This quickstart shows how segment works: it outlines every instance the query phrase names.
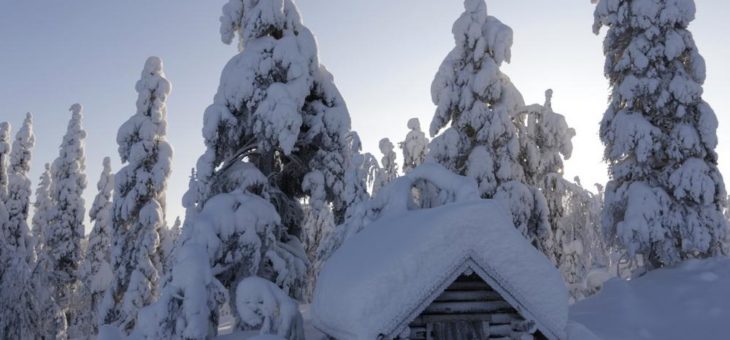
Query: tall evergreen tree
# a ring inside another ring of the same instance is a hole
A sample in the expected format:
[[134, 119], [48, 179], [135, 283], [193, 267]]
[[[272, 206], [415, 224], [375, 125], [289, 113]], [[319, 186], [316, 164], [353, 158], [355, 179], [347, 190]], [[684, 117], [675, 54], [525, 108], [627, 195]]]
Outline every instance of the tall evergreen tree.
[[497, 19], [487, 15], [486, 5], [483, 0], [464, 0], [465, 11], [454, 24], [452, 30], [456, 45], [442, 63], [431, 87], [432, 99], [437, 108], [431, 123], [430, 132], [432, 136], [442, 132], [433, 139], [430, 146], [429, 157], [456, 173], [476, 179], [482, 198], [501, 198], [508, 203], [516, 226], [537, 248], [547, 253], [551, 247], [550, 227], [547, 218], [547, 206], [543, 195], [537, 187], [526, 184], [526, 174], [520, 159], [521, 151], [520, 137], [513, 117], [524, 104], [522, 97], [510, 80], [499, 68], [504, 61], [509, 62], [511, 56], [512, 30]]
[[59, 156], [54, 161], [51, 168], [51, 178], [50, 197], [53, 203], [53, 208], [50, 220], [44, 231], [44, 253], [48, 278], [56, 302], [66, 315], [66, 322], [73, 320], [75, 311], [71, 310], [73, 293], [78, 283], [78, 276], [77, 272], [81, 257], [81, 241], [84, 236], [84, 227], [83, 222], [85, 210], [84, 201], [82, 194], [86, 186], [84, 144], [86, 133], [81, 124], [82, 116], [82, 106], [78, 104], [73, 104], [70, 109], [72, 115], [59, 150]]
[[416, 118], [412, 118], [408, 120], [407, 125], [408, 129], [410, 130], [406, 136], [405, 140], [399, 143], [399, 147], [402, 149], [403, 159], [403, 170], [406, 174], [425, 161], [428, 151], [428, 145], [429, 141], [425, 134], [421, 129], [420, 121]]
[[[6, 204], [8, 193], [8, 155], [10, 151], [10, 124], [6, 122], [0, 122], [0, 263], [4, 262], [13, 255], [10, 252], [11, 248], [10, 244], [5, 240], [6, 230], [9, 224], [10, 216]], [[6, 266], [0, 266], [0, 280], [3, 277]]]
[[113, 277], [110, 255], [112, 228], [112, 194], [114, 186], [114, 178], [111, 171], [110, 158], [106, 156], [103, 161], [103, 169], [97, 185], [98, 192], [89, 211], [90, 220], [94, 225], [89, 235], [84, 259], [79, 269], [80, 279], [83, 285], [82, 293], [89, 301], [88, 308], [82, 312], [79, 318], [81, 325], [81, 333], [89, 335], [97, 334], [97, 324], [101, 321], [96, 319], [102, 297], [109, 286]]
[[113, 324], [127, 333], [134, 327], [139, 309], [150, 304], [157, 295], [160, 274], [160, 231], [165, 225], [165, 191], [171, 170], [172, 148], [166, 140], [167, 115], [166, 101], [171, 89], [171, 84], [165, 77], [162, 61], [157, 57], [150, 57], [146, 62], [140, 79], [135, 86], [138, 96], [135, 114], [120, 127], [117, 136], [120, 158], [125, 165], [115, 175], [112, 223], [112, 251], [111, 258], [114, 274], [114, 278], [100, 309], [105, 324]]
[[315, 38], [302, 23], [296, 8], [291, 0], [271, 1], [231, 0], [224, 6], [221, 21], [222, 41], [232, 43], [237, 35], [240, 52], [224, 67], [219, 88], [212, 105], [206, 109], [203, 131], [207, 151], [199, 158], [194, 180], [184, 198], [187, 213], [171, 278], [155, 307], [148, 310], [156, 321], [144, 326], [147, 337], [182, 337], [196, 339], [210, 337], [217, 332], [218, 308], [230, 294], [230, 301], [235, 301], [235, 286], [242, 278], [255, 275], [274, 282], [291, 296], [300, 298], [304, 292], [307, 260], [300, 240], [304, 212], [300, 201], [307, 196], [302, 180], [310, 173], [320, 173], [324, 178], [324, 199], [331, 204], [336, 224], [345, 220], [347, 207], [345, 173], [349, 159], [345, 137], [350, 128], [349, 114], [329, 72], [319, 63]]
[[379, 143], [379, 148], [384, 157], [381, 158], [381, 162], [383, 174], [383, 181], [382, 185], [391, 181], [398, 177], [398, 167], [396, 161], [396, 154], [394, 150], [394, 146], [392, 142], [387, 138], [382, 138]]
[[35, 255], [33, 249], [32, 235], [28, 226], [28, 218], [30, 205], [31, 183], [28, 174], [30, 170], [31, 151], [35, 143], [35, 139], [32, 129], [32, 115], [28, 113], [13, 142], [12, 149], [10, 156], [8, 191], [6, 205], [9, 215], [9, 222], [5, 229], [4, 238], [15, 251], [15, 256], [24, 258], [27, 263], [31, 264], [34, 260]]
[[7, 201], [9, 178], [8, 174], [9, 162], [9, 155], [11, 151], [10, 139], [11, 129], [9, 122], [0, 122], [0, 199], [3, 203]]
[[604, 42], [605, 74], [611, 85], [610, 101], [600, 126], [600, 137], [606, 148], [604, 156], [609, 165], [609, 181], [606, 188], [603, 224], [606, 231], [630, 256], [641, 255], [651, 267], [670, 265], [688, 258], [702, 258], [722, 253], [722, 241], [727, 233], [727, 224], [722, 215], [726, 192], [722, 177], [717, 167], [717, 118], [713, 110], [702, 98], [702, 86], [706, 76], [705, 61], [699, 53], [688, 27], [695, 17], [695, 5], [693, 0], [601, 0], [595, 10], [594, 32], [598, 33], [603, 26], [608, 28]]
[[[56, 281], [46, 273], [51, 269], [52, 259], [49, 253], [50, 249], [44, 246], [46, 235], [55, 210], [51, 194], [51, 167], [49, 163], [45, 163], [43, 172], [39, 179], [38, 186], [35, 193], [34, 212], [32, 220], [32, 229], [35, 253], [37, 254], [37, 261], [31, 274], [31, 280], [37, 300], [37, 305], [40, 311], [37, 324], [37, 331], [40, 336], [46, 336], [61, 339], [66, 336], [67, 326], [65, 313], [56, 301], [54, 295]], [[33, 310], [28, 307], [28, 311]]]
[[51, 176], [50, 164], [45, 162], [44, 171], [41, 175], [35, 192], [34, 213], [32, 220], [32, 231], [35, 251], [38, 256], [38, 261], [42, 267], [47, 259], [43, 250], [43, 245], [45, 242], [45, 233], [52, 216], [53, 210], [53, 203], [50, 196], [50, 191], [52, 179]]
[[30, 181], [27, 176], [30, 169], [31, 150], [35, 142], [32, 130], [32, 120], [31, 115], [27, 114], [26, 119], [16, 135], [10, 155], [7, 197], [6, 204], [8, 216], [2, 236], [5, 243], [8, 257], [3, 260], [1, 265], [8, 271], [0, 280], [0, 333], [9, 338], [37, 338], [43, 335], [39, 322], [43, 313], [40, 308], [38, 297], [39, 282], [32, 281], [32, 271], [35, 264], [35, 254], [33, 250], [33, 243], [27, 223], [31, 192]]

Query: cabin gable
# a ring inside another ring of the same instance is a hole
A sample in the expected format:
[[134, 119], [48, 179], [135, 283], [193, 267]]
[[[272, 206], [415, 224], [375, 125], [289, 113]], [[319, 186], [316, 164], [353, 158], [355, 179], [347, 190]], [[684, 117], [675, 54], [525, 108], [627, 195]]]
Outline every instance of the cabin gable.
[[429, 298], [422, 300], [414, 311], [405, 320], [401, 320], [398, 330], [385, 338], [395, 339], [426, 340], [438, 339], [442, 340], [461, 339], [529, 339], [540, 340], [557, 338], [544, 336], [544, 329], [528, 310], [506, 289], [485, 270], [469, 257], [434, 290]]

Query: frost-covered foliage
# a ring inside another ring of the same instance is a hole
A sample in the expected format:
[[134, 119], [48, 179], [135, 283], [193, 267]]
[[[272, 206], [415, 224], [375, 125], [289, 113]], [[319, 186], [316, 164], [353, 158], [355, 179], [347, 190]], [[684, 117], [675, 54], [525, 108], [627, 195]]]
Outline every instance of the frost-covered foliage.
[[236, 303], [242, 323], [250, 327], [260, 330], [260, 334], [274, 334], [288, 340], [304, 340], [304, 326], [297, 302], [292, 299], [276, 285], [269, 281], [255, 276], [251, 276], [241, 281], [237, 286]]
[[[34, 292], [35, 303], [30, 302], [28, 310], [31, 315], [39, 318], [35, 324], [38, 328], [38, 334], [47, 335], [52, 334], [61, 339], [66, 335], [67, 325], [65, 314], [53, 296], [54, 290], [54, 280], [45, 273], [50, 267], [51, 257], [46, 252], [50, 250], [44, 247], [45, 234], [54, 212], [54, 206], [50, 194], [52, 177], [50, 164], [46, 163], [44, 167], [44, 171], [40, 177], [36, 191], [36, 198], [34, 204], [34, 214], [32, 219], [34, 248], [37, 255], [37, 261], [33, 266], [30, 275], [32, 287], [23, 282], [28, 274], [21, 270], [17, 273], [18, 277], [23, 279], [17, 281], [22, 285], [23, 289], [32, 288]], [[34, 305], [38, 307], [39, 314], [31, 313]]]
[[45, 163], [44, 167], [45, 171], [41, 174], [35, 193], [35, 201], [33, 202], [34, 210], [34, 214], [32, 220], [32, 230], [34, 242], [34, 248], [37, 255], [38, 253], [38, 262], [43, 263], [46, 259], [42, 252], [44, 242], [46, 229], [51, 219], [53, 211], [53, 203], [50, 196], [50, 190], [52, 181], [50, 167], [50, 163]]
[[254, 192], [265, 186], [266, 178], [251, 164], [239, 163], [238, 172], [249, 172], [246, 177], [257, 181], [228, 193], [219, 194], [209, 199], [202, 210], [197, 215], [192, 225], [183, 229], [180, 245], [176, 252], [170, 280], [157, 303], [147, 309], [148, 316], [139, 318], [146, 321], [140, 327], [141, 333], [150, 338], [186, 338], [199, 339], [213, 336], [217, 330], [218, 308], [227, 298], [230, 289], [231, 301], [235, 301], [235, 285], [243, 278], [253, 275], [260, 276], [275, 282], [290, 295], [302, 286], [306, 268], [306, 256], [299, 241], [293, 237], [287, 243], [281, 242], [277, 234], [281, 221], [273, 205], [266, 199]]
[[0, 333], [4, 339], [39, 339], [45, 335], [39, 323], [43, 313], [39, 305], [35, 287], [39, 284], [31, 279], [31, 268], [24, 258], [18, 257], [3, 260], [4, 274], [0, 280], [0, 325]]
[[551, 256], [563, 276], [573, 300], [579, 300], [593, 292], [586, 285], [587, 276], [593, 267], [603, 267], [608, 265], [606, 258], [608, 254], [601, 232], [600, 218], [602, 205], [602, 192], [595, 194], [583, 188], [579, 182], [575, 183], [568, 181], [558, 174], [550, 174], [545, 180], [544, 190], [550, 212], [550, 219], [554, 228], [554, 248]]
[[379, 141], [379, 148], [383, 156], [381, 159], [382, 170], [383, 176], [383, 185], [395, 179], [398, 175], [398, 167], [396, 161], [396, 154], [394, 150], [395, 148], [392, 142], [388, 138], [384, 138]]
[[[572, 227], [561, 224], [562, 220], [568, 212], [566, 206], [570, 204], [568, 198], [576, 187], [562, 177], [563, 171], [563, 160], [569, 158], [572, 153], [572, 137], [576, 135], [574, 130], [568, 126], [563, 115], [554, 112], [552, 108], [552, 90], [547, 90], [545, 94], [545, 105], [533, 104], [519, 109], [516, 119], [520, 140], [520, 161], [525, 172], [525, 181], [528, 185], [538, 188], [545, 200], [546, 208], [541, 204], [529, 204], [516, 205], [529, 209], [522, 212], [523, 218], [528, 218], [528, 211], [533, 208], [542, 209], [547, 213], [547, 220], [551, 228], [553, 236], [557, 238], [566, 233], [563, 229]], [[543, 249], [556, 265], [561, 266], [561, 257], [564, 251], [570, 251], [559, 244], [556, 238], [552, 247]], [[539, 198], [539, 193], [525, 196]], [[582, 188], [574, 191], [583, 192]], [[521, 224], [515, 224], [519, 228]]]
[[84, 201], [82, 194], [86, 186], [84, 144], [86, 133], [81, 124], [82, 116], [82, 108], [80, 104], [73, 104], [70, 109], [72, 115], [62, 142], [59, 149], [59, 156], [54, 161], [51, 168], [51, 177], [50, 196], [53, 206], [48, 224], [44, 229], [43, 259], [49, 283], [53, 289], [53, 295], [57, 304], [66, 313], [67, 321], [73, 320], [75, 311], [70, 310], [73, 294], [78, 282], [78, 275], [77, 271], [81, 258], [81, 241], [84, 236], [84, 227], [83, 222], [85, 210]]
[[[8, 161], [8, 155], [10, 151], [10, 146], [9, 142], [10, 136], [10, 124], [6, 122], [2, 122], [0, 125], [0, 263], [11, 257], [9, 244], [5, 240], [6, 229], [9, 224], [9, 213], [5, 203], [6, 203], [8, 192], [8, 176], [7, 171], [9, 162]], [[3, 276], [3, 272], [5, 271], [5, 265], [0, 268], [0, 280]]]
[[408, 129], [410, 130], [406, 136], [405, 140], [399, 143], [399, 147], [402, 149], [403, 159], [403, 172], [407, 173], [425, 161], [428, 151], [428, 146], [429, 140], [421, 129], [419, 118], [412, 118], [408, 120], [407, 125]]
[[[274, 282], [292, 297], [299, 298], [303, 295], [308, 261], [300, 240], [305, 213], [301, 202], [309, 196], [303, 181], [310, 174], [322, 174], [324, 195], [317, 198], [331, 205], [335, 223], [344, 222], [349, 205], [346, 178], [350, 157], [346, 136], [350, 129], [349, 115], [343, 99], [334, 85], [332, 75], [319, 63], [315, 38], [302, 22], [292, 0], [269, 1], [231, 0], [223, 7], [221, 22], [222, 41], [229, 44], [238, 36], [240, 53], [231, 59], [223, 70], [218, 91], [211, 106], [206, 109], [203, 129], [206, 151], [199, 159], [188, 191], [183, 198], [186, 218], [171, 275], [161, 294], [159, 302], [145, 310], [145, 324], [139, 326], [140, 333], [150, 338], [207, 338], [217, 333], [218, 309], [230, 295], [230, 301], [235, 301], [235, 287], [242, 278], [255, 275]], [[238, 316], [234, 303], [233, 316]]]
[[31, 184], [28, 174], [30, 170], [31, 151], [35, 143], [35, 139], [32, 129], [32, 115], [28, 113], [13, 142], [9, 162], [7, 197], [5, 204], [9, 215], [9, 221], [3, 230], [5, 234], [2, 236], [14, 252], [16, 257], [21, 257], [29, 264], [33, 264], [35, 256], [31, 234], [27, 223], [29, 214], [31, 190]]
[[346, 157], [345, 135], [350, 130], [350, 118], [343, 99], [334, 85], [332, 75], [319, 63], [315, 38], [302, 23], [296, 8], [291, 0], [269, 1], [231, 0], [224, 6], [221, 21], [222, 41], [230, 44], [237, 35], [241, 52], [230, 61], [222, 72], [220, 85], [213, 104], [206, 110], [203, 133], [207, 149], [197, 164], [198, 195], [193, 200], [199, 204], [215, 194], [230, 190], [217, 177], [224, 175], [232, 164], [245, 160], [255, 165], [265, 175], [270, 178], [276, 197], [273, 201], [286, 227], [297, 229], [303, 213], [294, 199], [303, 195], [301, 181], [308, 172], [316, 170], [325, 175], [327, 198], [332, 202], [337, 223], [344, 221], [345, 205], [343, 197]]
[[84, 298], [89, 300], [88, 308], [80, 312], [81, 334], [96, 334], [99, 321], [97, 317], [100, 302], [113, 277], [110, 254], [112, 227], [112, 206], [111, 201], [114, 185], [109, 156], [103, 159], [103, 170], [97, 185], [98, 192], [89, 211], [90, 221], [95, 224], [88, 237], [88, 244], [86, 248], [84, 259], [79, 269], [80, 278], [82, 285], [80, 289], [84, 294]]
[[161, 273], [166, 277], [170, 274], [172, 265], [174, 261], [174, 251], [178, 245], [178, 241], [181, 231], [181, 227], [182, 223], [179, 217], [177, 217], [172, 226], [163, 228], [160, 233], [160, 249], [162, 261]]
[[32, 117], [28, 114], [12, 145], [9, 162], [6, 162], [9, 149], [7, 138], [9, 131], [6, 126], [0, 126], [0, 167], [8, 166], [8, 172], [7, 193], [4, 205], [7, 209], [0, 213], [0, 221], [3, 243], [0, 253], [0, 264], [3, 268], [0, 273], [0, 332], [5, 338], [16, 339], [37, 338], [41, 336], [39, 324], [43, 311], [39, 307], [37, 294], [38, 284], [31, 279], [32, 271], [35, 265], [35, 256], [32, 239], [27, 223], [31, 195], [30, 181], [27, 176], [30, 169], [30, 152], [34, 144], [32, 129]]
[[8, 176], [9, 158], [9, 154], [11, 150], [10, 141], [10, 124], [7, 122], [0, 122], [0, 201], [4, 202], [7, 198], [8, 190], [8, 183], [9, 181]]
[[[310, 273], [312, 277], [316, 278], [317, 274], [325, 261], [334, 253], [348, 237], [360, 231], [366, 223], [367, 213], [367, 206], [372, 194], [376, 193], [381, 187], [383, 183], [383, 173], [376, 158], [371, 153], [361, 153], [362, 147], [360, 137], [356, 132], [350, 131], [346, 138], [348, 146], [349, 155], [346, 167], [344, 196], [346, 208], [346, 217], [343, 223], [336, 225], [330, 234], [325, 230], [321, 230], [321, 238], [316, 249], [316, 254], [309, 258], [312, 262]], [[308, 287], [312, 288], [317, 282], [308, 282]]]
[[105, 296], [100, 309], [104, 323], [115, 325], [128, 332], [134, 327], [139, 309], [150, 304], [157, 295], [160, 274], [160, 231], [165, 225], [165, 191], [171, 170], [172, 148], [166, 140], [167, 116], [166, 101], [171, 89], [171, 84], [165, 77], [162, 61], [157, 57], [151, 57], [146, 60], [140, 79], [135, 86], [138, 96], [135, 114], [118, 129], [117, 140], [121, 161], [125, 164], [115, 175], [115, 186], [112, 209], [112, 245], [111, 262], [114, 274], [114, 278]]
[[600, 0], [595, 10], [594, 32], [598, 33], [604, 25], [608, 28], [604, 42], [605, 74], [611, 85], [610, 103], [601, 123], [600, 136], [606, 147], [604, 157], [609, 164], [610, 180], [606, 188], [603, 224], [609, 236], [624, 248], [630, 256], [641, 255], [653, 267], [673, 264], [688, 258], [713, 256], [722, 253], [721, 243], [727, 233], [727, 223], [721, 214], [726, 194], [722, 177], [717, 168], [717, 118], [709, 105], [702, 100], [702, 85], [706, 76], [705, 64], [687, 27], [695, 17], [696, 8], [693, 0]]
[[564, 171], [563, 160], [571, 157], [573, 148], [572, 139], [575, 135], [575, 130], [569, 127], [563, 115], [552, 111], [552, 90], [546, 90], [545, 95], [545, 105], [532, 104], [520, 109], [518, 115], [518, 125], [521, 147], [521, 158], [526, 177], [526, 182], [532, 185], [541, 186], [547, 177], [551, 175], [562, 175]]
[[437, 106], [430, 128], [431, 135], [440, 134], [431, 141], [429, 157], [456, 173], [476, 179], [482, 198], [500, 198], [507, 201], [513, 214], [514, 223], [537, 248], [547, 253], [550, 247], [550, 229], [547, 219], [547, 209], [544, 198], [538, 188], [526, 182], [527, 178], [521, 160], [521, 146], [518, 128], [517, 110], [525, 105], [521, 94], [499, 68], [504, 61], [509, 62], [511, 56], [512, 30], [497, 19], [487, 15], [486, 5], [483, 0], [465, 0], [465, 11], [454, 24], [452, 31], [456, 45], [442, 63], [431, 87], [432, 100]]
[[309, 194], [310, 198], [305, 207], [305, 215], [302, 240], [310, 265], [307, 269], [305, 300], [310, 302], [316, 281], [317, 276], [322, 263], [320, 250], [326, 240], [330, 238], [335, 230], [334, 220], [330, 205], [326, 202], [324, 176], [318, 172], [311, 172], [304, 178], [303, 189]]

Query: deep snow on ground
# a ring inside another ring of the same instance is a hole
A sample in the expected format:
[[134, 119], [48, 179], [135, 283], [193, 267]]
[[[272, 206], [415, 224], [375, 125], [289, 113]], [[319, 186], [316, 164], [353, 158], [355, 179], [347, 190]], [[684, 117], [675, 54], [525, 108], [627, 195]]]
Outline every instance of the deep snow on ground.
[[[219, 335], [216, 340], [235, 340], [250, 339], [256, 337], [260, 333], [257, 331], [240, 332], [240, 331], [233, 332], [233, 320], [229, 315], [222, 318], [219, 329]], [[305, 338], [308, 340], [317, 340], [324, 339], [324, 334], [315, 329], [312, 325], [310, 309], [310, 305], [300, 305], [300, 311], [304, 320], [305, 334]]]
[[[570, 313], [570, 319], [583, 325], [570, 324], [571, 340], [594, 340], [589, 333], [584, 331], [583, 326], [596, 335], [595, 340], [647, 340], [728, 339], [728, 325], [730, 321], [730, 257], [687, 261], [673, 268], [660, 269], [650, 272], [639, 278], [629, 281], [614, 279], [607, 281], [599, 293], [572, 306]], [[255, 336], [258, 332], [239, 332], [231, 333], [231, 321], [221, 325], [219, 340], [249, 339]], [[323, 335], [311, 326], [311, 318], [308, 304], [301, 307], [305, 321], [306, 339], [322, 340]]]
[[673, 268], [654, 270], [639, 278], [629, 281], [614, 279], [607, 281], [599, 293], [572, 306], [570, 313], [571, 320], [581, 323], [598, 337], [604, 340], [659, 339], [665, 340], [682, 339], [729, 339], [728, 324], [730, 320], [730, 258], [724, 257], [704, 260], [689, 260]]

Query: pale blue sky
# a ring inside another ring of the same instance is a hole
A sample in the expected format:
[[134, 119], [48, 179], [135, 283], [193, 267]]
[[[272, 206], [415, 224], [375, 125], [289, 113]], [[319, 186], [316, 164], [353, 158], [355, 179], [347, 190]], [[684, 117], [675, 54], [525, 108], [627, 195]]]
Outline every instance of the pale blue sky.
[[[43, 0], [0, 0], [0, 120], [9, 120], [15, 133], [26, 111], [34, 112], [37, 143], [33, 158], [32, 178], [34, 189], [43, 163], [53, 161], [69, 116], [68, 108], [74, 101], [84, 104], [87, 133], [87, 203], [93, 199], [103, 156], [112, 156], [114, 171], [120, 167], [115, 142], [117, 127], [136, 111], [134, 84], [148, 55], [160, 56], [174, 88], [168, 102], [169, 139], [175, 150], [168, 195], [168, 219], [181, 215], [180, 198], [187, 187], [187, 176], [204, 147], [200, 135], [203, 111], [212, 101], [223, 65], [237, 52], [235, 46], [222, 45], [218, 33], [218, 19], [223, 0], [136, 0], [114, 1], [82, 0], [53, 1]], [[384, 136], [396, 142], [404, 138], [407, 118], [419, 117], [424, 128], [428, 126], [435, 107], [430, 100], [430, 83], [440, 63], [453, 45], [451, 26], [463, 9], [462, 0], [298, 0], [298, 6], [305, 23], [318, 38], [320, 60], [330, 70], [349, 107], [354, 129], [362, 135], [366, 149], [380, 157], [376, 143]], [[606, 104], [609, 86], [603, 75], [602, 39], [591, 33], [593, 5], [587, 0], [487, 0], [489, 12], [513, 28], [515, 34], [512, 63], [503, 68], [529, 102], [543, 102], [544, 89], [554, 89], [553, 107], [578, 131], [573, 158], [566, 165], [567, 176], [580, 175], [585, 185], [606, 181], [606, 168], [601, 159], [603, 148], [597, 136], [598, 124]], [[696, 0], [698, 17], [690, 27], [709, 68], [704, 97], [713, 107], [720, 121], [720, 163], [724, 174], [730, 174], [729, 148], [730, 138], [730, 73], [728, 44], [730, 3], [716, 0]]]

